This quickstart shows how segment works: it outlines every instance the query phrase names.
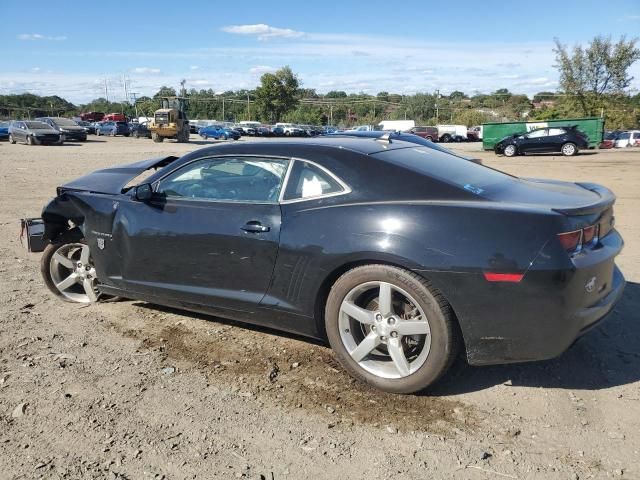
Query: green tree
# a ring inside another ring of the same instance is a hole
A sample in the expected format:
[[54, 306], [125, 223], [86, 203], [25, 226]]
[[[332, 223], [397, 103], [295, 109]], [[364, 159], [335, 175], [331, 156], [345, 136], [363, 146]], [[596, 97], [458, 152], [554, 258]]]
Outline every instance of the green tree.
[[277, 122], [288, 112], [294, 109], [299, 102], [300, 90], [299, 80], [290, 67], [286, 66], [273, 73], [265, 73], [261, 78], [261, 83], [255, 92], [256, 104], [262, 118], [273, 122]]
[[559, 81], [561, 90], [572, 97], [579, 107], [582, 115], [587, 116], [599, 114], [601, 109], [606, 107], [608, 96], [624, 94], [633, 79], [629, 74], [629, 69], [640, 57], [640, 50], [636, 46], [638, 39], [627, 40], [624, 35], [615, 44], [610, 37], [596, 36], [585, 49], [580, 45], [575, 45], [571, 51], [556, 38], [555, 41], [556, 67], [560, 75]]

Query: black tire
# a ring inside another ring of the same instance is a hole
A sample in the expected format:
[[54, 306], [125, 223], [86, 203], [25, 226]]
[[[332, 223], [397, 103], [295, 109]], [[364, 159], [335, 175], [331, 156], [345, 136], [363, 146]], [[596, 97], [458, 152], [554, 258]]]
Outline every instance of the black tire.
[[566, 142], [568, 143], [564, 143], [561, 147], [561, 152], [563, 156], [573, 156], [577, 155], [578, 151], [577, 147], [574, 143], [570, 142]]
[[10, 133], [9, 138], [9, 143], [11, 144], [15, 144], [16, 142], [16, 141]]
[[110, 133], [110, 136], [115, 137], [117, 135], [117, 131], [116, 130], [112, 130]]
[[138, 131], [134, 131], [132, 135], [133, 135], [133, 137], [137, 139], [137, 138], [141, 137], [140, 136]]
[[[432, 286], [429, 281], [414, 273], [403, 269], [386, 265], [373, 264], [355, 268], [342, 275], [331, 288], [325, 307], [325, 327], [329, 342], [339, 362], [355, 378], [383, 391], [394, 393], [414, 393], [425, 389], [438, 380], [449, 368], [457, 356], [460, 344], [459, 331], [453, 311], [443, 295]], [[343, 344], [339, 329], [339, 315], [341, 304], [348, 293], [362, 283], [384, 281], [401, 288], [411, 295], [423, 310], [428, 319], [431, 335], [431, 346], [424, 364], [413, 373], [405, 377], [395, 379], [385, 378], [372, 374], [360, 366], [351, 356]]]
[[451, 140], [451, 136], [448, 134], [444, 134], [440, 140], [441, 141], [445, 143], [449, 143]]
[[209, 139], [208, 138], [208, 135], [206, 134], [202, 134], [201, 137], [205, 140]]
[[97, 136], [100, 136], [100, 132], [97, 128], [96, 131], [95, 135]]
[[125, 133], [124, 135], [123, 133], [124, 137], [128, 137], [131, 135], [129, 133]]
[[26, 144], [32, 146], [35, 144], [35, 143], [32, 136], [30, 135], [28, 135], [26, 139]]
[[153, 142], [158, 143], [162, 143], [164, 139], [164, 137], [160, 136], [158, 133], [154, 132], [152, 134], [152, 138]]
[[503, 150], [503, 154], [507, 157], [513, 157], [517, 155], [518, 153], [517, 147], [514, 145], [506, 145]]

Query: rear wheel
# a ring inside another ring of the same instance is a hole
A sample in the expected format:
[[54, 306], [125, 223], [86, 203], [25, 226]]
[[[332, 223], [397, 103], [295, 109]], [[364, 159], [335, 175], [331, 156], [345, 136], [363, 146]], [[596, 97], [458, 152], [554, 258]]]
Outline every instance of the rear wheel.
[[448, 134], [444, 134], [440, 140], [445, 143], [447, 143], [451, 141], [451, 136]]
[[100, 130], [98, 129], [96, 129], [96, 133], [95, 134], [96, 136], [100, 136]]
[[88, 246], [83, 239], [67, 235], [57, 242], [49, 244], [44, 250], [41, 260], [41, 272], [46, 285], [53, 294], [65, 301], [81, 303], [92, 303], [97, 301], [100, 295], [96, 287], [97, 283], [96, 273]]
[[133, 135], [133, 137], [137, 139], [138, 138], [140, 137], [139, 133], [136, 129], [136, 131], [134, 131], [132, 135]]
[[153, 142], [158, 143], [162, 143], [164, 139], [164, 138], [157, 133], [155, 132], [152, 133], [152, 138]]
[[455, 358], [459, 341], [454, 317], [450, 307], [442, 295], [423, 278], [406, 270], [385, 265], [366, 265], [349, 271], [337, 280], [330, 291], [325, 310], [325, 327], [330, 344], [342, 366], [354, 377], [384, 391], [396, 393], [412, 393], [422, 390], [435, 382], [449, 367]]
[[568, 142], [568, 143], [563, 144], [561, 148], [561, 151], [564, 156], [572, 156], [576, 155], [578, 150], [576, 145], [572, 143]]
[[516, 155], [517, 153], [517, 149], [515, 145], [507, 145], [504, 149], [503, 151], [504, 155], [508, 157], [512, 157]]

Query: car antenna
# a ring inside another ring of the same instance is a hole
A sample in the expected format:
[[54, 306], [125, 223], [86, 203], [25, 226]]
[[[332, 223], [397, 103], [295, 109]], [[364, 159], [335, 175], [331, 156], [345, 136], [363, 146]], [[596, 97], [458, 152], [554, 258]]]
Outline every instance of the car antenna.
[[392, 132], [388, 132], [375, 139], [375, 141], [381, 141], [390, 144], [392, 143], [392, 141], [390, 137]]

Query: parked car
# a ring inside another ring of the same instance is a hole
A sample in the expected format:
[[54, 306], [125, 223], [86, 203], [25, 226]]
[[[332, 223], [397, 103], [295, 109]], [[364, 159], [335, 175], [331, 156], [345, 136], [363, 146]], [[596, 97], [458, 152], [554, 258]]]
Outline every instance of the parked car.
[[238, 140], [241, 136], [239, 132], [235, 130], [231, 129], [218, 125], [212, 125], [200, 128], [199, 135], [204, 139], [213, 138], [217, 140], [222, 139], [226, 140], [230, 138], [234, 140]]
[[[440, 151], [401, 141], [381, 145], [381, 139], [326, 136], [309, 141], [228, 143], [197, 150], [178, 158], [171, 156], [100, 170], [58, 187], [57, 196], [42, 210], [47, 245], [40, 262], [45, 284], [59, 299], [87, 304], [111, 295], [202, 312], [327, 340], [341, 365], [356, 378], [382, 390], [399, 393], [417, 392], [434, 383], [451, 365], [462, 348], [472, 366], [547, 359], [559, 355], [609, 314], [622, 295], [625, 280], [614, 261], [624, 244], [613, 224], [614, 194], [601, 185], [518, 178]], [[151, 174], [134, 187], [127, 184], [148, 170]]]
[[606, 131], [602, 141], [597, 148], [602, 149], [610, 149], [615, 147], [615, 141], [621, 132], [615, 131], [608, 131], [607, 133]]
[[95, 134], [96, 130], [96, 128], [94, 124], [87, 121], [80, 120], [75, 122], [84, 129], [87, 134]]
[[10, 122], [6, 121], [0, 121], [0, 140], [8, 140], [9, 138], [9, 128]]
[[124, 122], [128, 121], [125, 115], [121, 113], [109, 113], [111, 114], [104, 115], [104, 117], [100, 120], [105, 122], [107, 121]]
[[31, 145], [50, 145], [54, 144], [61, 145], [64, 143], [65, 137], [59, 130], [55, 129], [48, 124], [40, 121], [12, 121], [9, 127], [9, 142], [12, 144], [19, 142]]
[[284, 136], [284, 130], [282, 127], [278, 126], [272, 126], [270, 130], [271, 130], [271, 136], [280, 137]]
[[271, 136], [271, 128], [265, 125], [261, 125], [261, 126], [255, 128], [255, 134], [256, 136], [267, 137]]
[[374, 130], [375, 131], [353, 131], [337, 132], [333, 134], [328, 134], [332, 137], [343, 136], [349, 137], [372, 138], [376, 138], [380, 139], [384, 138], [392, 142], [396, 140], [416, 144], [430, 148], [471, 161], [481, 164], [483, 162], [478, 158], [467, 157], [454, 152], [442, 146], [422, 137], [406, 132], [394, 132]]
[[84, 128], [79, 125], [74, 121], [70, 119], [61, 117], [39, 117], [34, 120], [46, 123], [54, 129], [63, 134], [66, 141], [87, 141], [87, 133]]
[[114, 121], [108, 121], [100, 123], [96, 130], [96, 136], [105, 135], [115, 136], [118, 135], [122, 135], [126, 137], [129, 137], [131, 133], [127, 122], [121, 121], [116, 122]]
[[467, 131], [466, 139], [469, 141], [481, 141], [483, 137], [483, 127], [481, 126], [472, 126], [474, 127], [470, 127]]
[[640, 145], [640, 131], [634, 130], [622, 132], [618, 135], [615, 141], [615, 148], [623, 148], [636, 146]]
[[438, 141], [439, 139], [438, 131], [437, 127], [431, 126], [416, 126], [409, 130], [409, 133], [416, 135], [431, 141]]
[[572, 156], [578, 154], [579, 150], [588, 148], [589, 144], [587, 137], [575, 127], [553, 127], [535, 129], [526, 134], [516, 134], [506, 137], [496, 144], [495, 149], [495, 154], [503, 154], [508, 157], [533, 153], [561, 153], [565, 156]]
[[102, 121], [105, 115], [103, 112], [84, 112], [86, 113], [81, 113], [80, 116], [81, 120], [85, 121], [94, 122], [98, 122]]
[[305, 135], [304, 131], [297, 125], [290, 123], [282, 123], [280, 122], [275, 124], [275, 127], [279, 127], [282, 128], [285, 136], [292, 136], [296, 137]]
[[130, 135], [136, 138], [151, 138], [151, 132], [148, 127], [146, 123], [130, 123], [129, 125]]

